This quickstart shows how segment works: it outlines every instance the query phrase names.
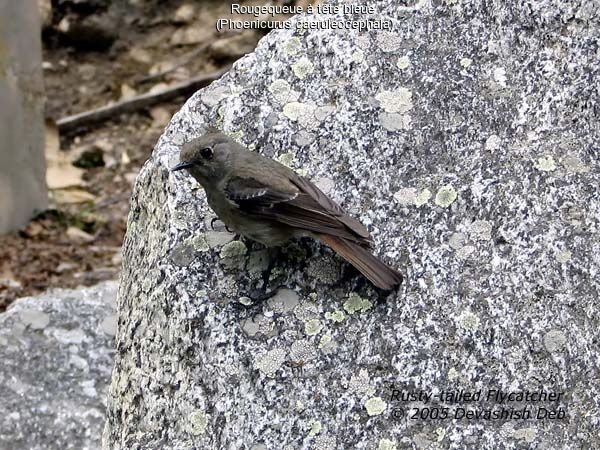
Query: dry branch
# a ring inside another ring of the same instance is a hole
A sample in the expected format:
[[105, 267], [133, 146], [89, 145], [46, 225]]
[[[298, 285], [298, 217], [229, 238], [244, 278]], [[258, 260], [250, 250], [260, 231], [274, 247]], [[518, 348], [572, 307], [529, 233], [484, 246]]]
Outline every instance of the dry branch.
[[229, 67], [190, 79], [155, 93], [147, 93], [92, 110], [62, 118], [56, 124], [61, 134], [72, 131], [80, 127], [89, 125], [107, 120], [124, 113], [126, 113], [150, 107], [158, 103], [167, 101], [177, 97], [190, 94], [216, 80], [229, 70]]

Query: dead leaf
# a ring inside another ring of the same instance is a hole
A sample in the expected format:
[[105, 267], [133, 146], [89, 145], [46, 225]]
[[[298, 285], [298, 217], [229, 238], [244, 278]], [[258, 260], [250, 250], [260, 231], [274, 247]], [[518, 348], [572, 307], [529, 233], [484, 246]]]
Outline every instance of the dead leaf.
[[50, 192], [50, 195], [53, 201], [57, 204], [75, 204], [79, 203], [92, 202], [96, 200], [96, 198], [94, 195], [83, 189], [75, 188], [69, 189], [57, 189]]
[[66, 233], [70, 240], [77, 242], [90, 242], [94, 240], [94, 236], [87, 233], [76, 227], [71, 226], [67, 229]]
[[129, 99], [136, 96], [137, 95], [137, 91], [127, 84], [122, 84], [121, 87], [121, 100], [124, 100]]
[[46, 125], [45, 139], [46, 137], [45, 152], [47, 169], [46, 172], [46, 180], [49, 189], [56, 189], [65, 188], [71, 186], [81, 186], [87, 184], [81, 179], [84, 171], [72, 166], [69, 154], [60, 150], [60, 142], [58, 129], [53, 121], [47, 120]]

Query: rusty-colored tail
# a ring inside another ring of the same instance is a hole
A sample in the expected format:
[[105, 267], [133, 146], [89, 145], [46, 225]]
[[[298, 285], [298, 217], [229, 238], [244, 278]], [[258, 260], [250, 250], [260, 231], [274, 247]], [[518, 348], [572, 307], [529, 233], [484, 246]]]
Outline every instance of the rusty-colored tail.
[[385, 290], [391, 290], [396, 286], [402, 283], [403, 277], [401, 273], [390, 267], [385, 264], [363, 247], [353, 242], [343, 238], [325, 234], [318, 234], [318, 238], [330, 247], [351, 264], [376, 286]]

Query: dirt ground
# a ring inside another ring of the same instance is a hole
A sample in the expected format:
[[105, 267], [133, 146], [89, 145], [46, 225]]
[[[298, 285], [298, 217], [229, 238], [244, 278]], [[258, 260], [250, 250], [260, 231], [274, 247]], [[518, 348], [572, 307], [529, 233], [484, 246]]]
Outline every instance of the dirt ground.
[[[39, 0], [44, 4], [43, 55], [47, 102], [46, 117], [55, 121], [66, 116], [92, 109], [139, 94], [158, 91], [183, 80], [227, 66], [242, 54], [251, 50], [261, 36], [258, 32], [244, 32], [242, 36], [218, 35], [215, 29], [216, 18], [229, 16], [230, 3], [221, 1], [138, 0]], [[0, 237], [0, 311], [18, 297], [36, 294], [53, 287], [65, 288], [91, 284], [118, 277], [121, 261], [120, 247], [124, 236], [132, 186], [137, 173], [149, 155], [168, 120], [183, 105], [184, 97], [140, 111], [119, 116], [103, 123], [79, 128], [54, 138], [48, 133], [46, 151], [49, 166], [53, 164], [50, 154], [68, 162], [66, 167], [60, 166], [50, 182], [50, 209], [40, 213], [23, 229]], [[175, 67], [163, 77], [155, 75]], [[261, 4], [265, 2], [241, 2], [236, 3]], [[57, 148], [51, 149], [53, 139]]]

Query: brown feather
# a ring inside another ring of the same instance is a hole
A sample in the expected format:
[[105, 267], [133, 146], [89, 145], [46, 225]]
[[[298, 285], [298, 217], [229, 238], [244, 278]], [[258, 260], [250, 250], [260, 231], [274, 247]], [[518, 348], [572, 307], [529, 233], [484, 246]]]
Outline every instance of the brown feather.
[[350, 263], [376, 286], [385, 290], [390, 290], [402, 283], [403, 277], [401, 273], [388, 266], [364, 248], [352, 242], [342, 238], [325, 234], [320, 234], [316, 236]]
[[308, 232], [325, 233], [344, 238], [358, 243], [363, 246], [369, 247], [372, 242], [368, 231], [357, 221], [344, 214], [342, 209], [311, 183], [304, 179], [300, 186], [309, 189], [310, 194], [303, 191], [293, 193], [278, 191], [271, 186], [267, 186], [252, 178], [233, 177], [225, 187], [226, 196], [243, 211], [250, 214], [261, 216]]

